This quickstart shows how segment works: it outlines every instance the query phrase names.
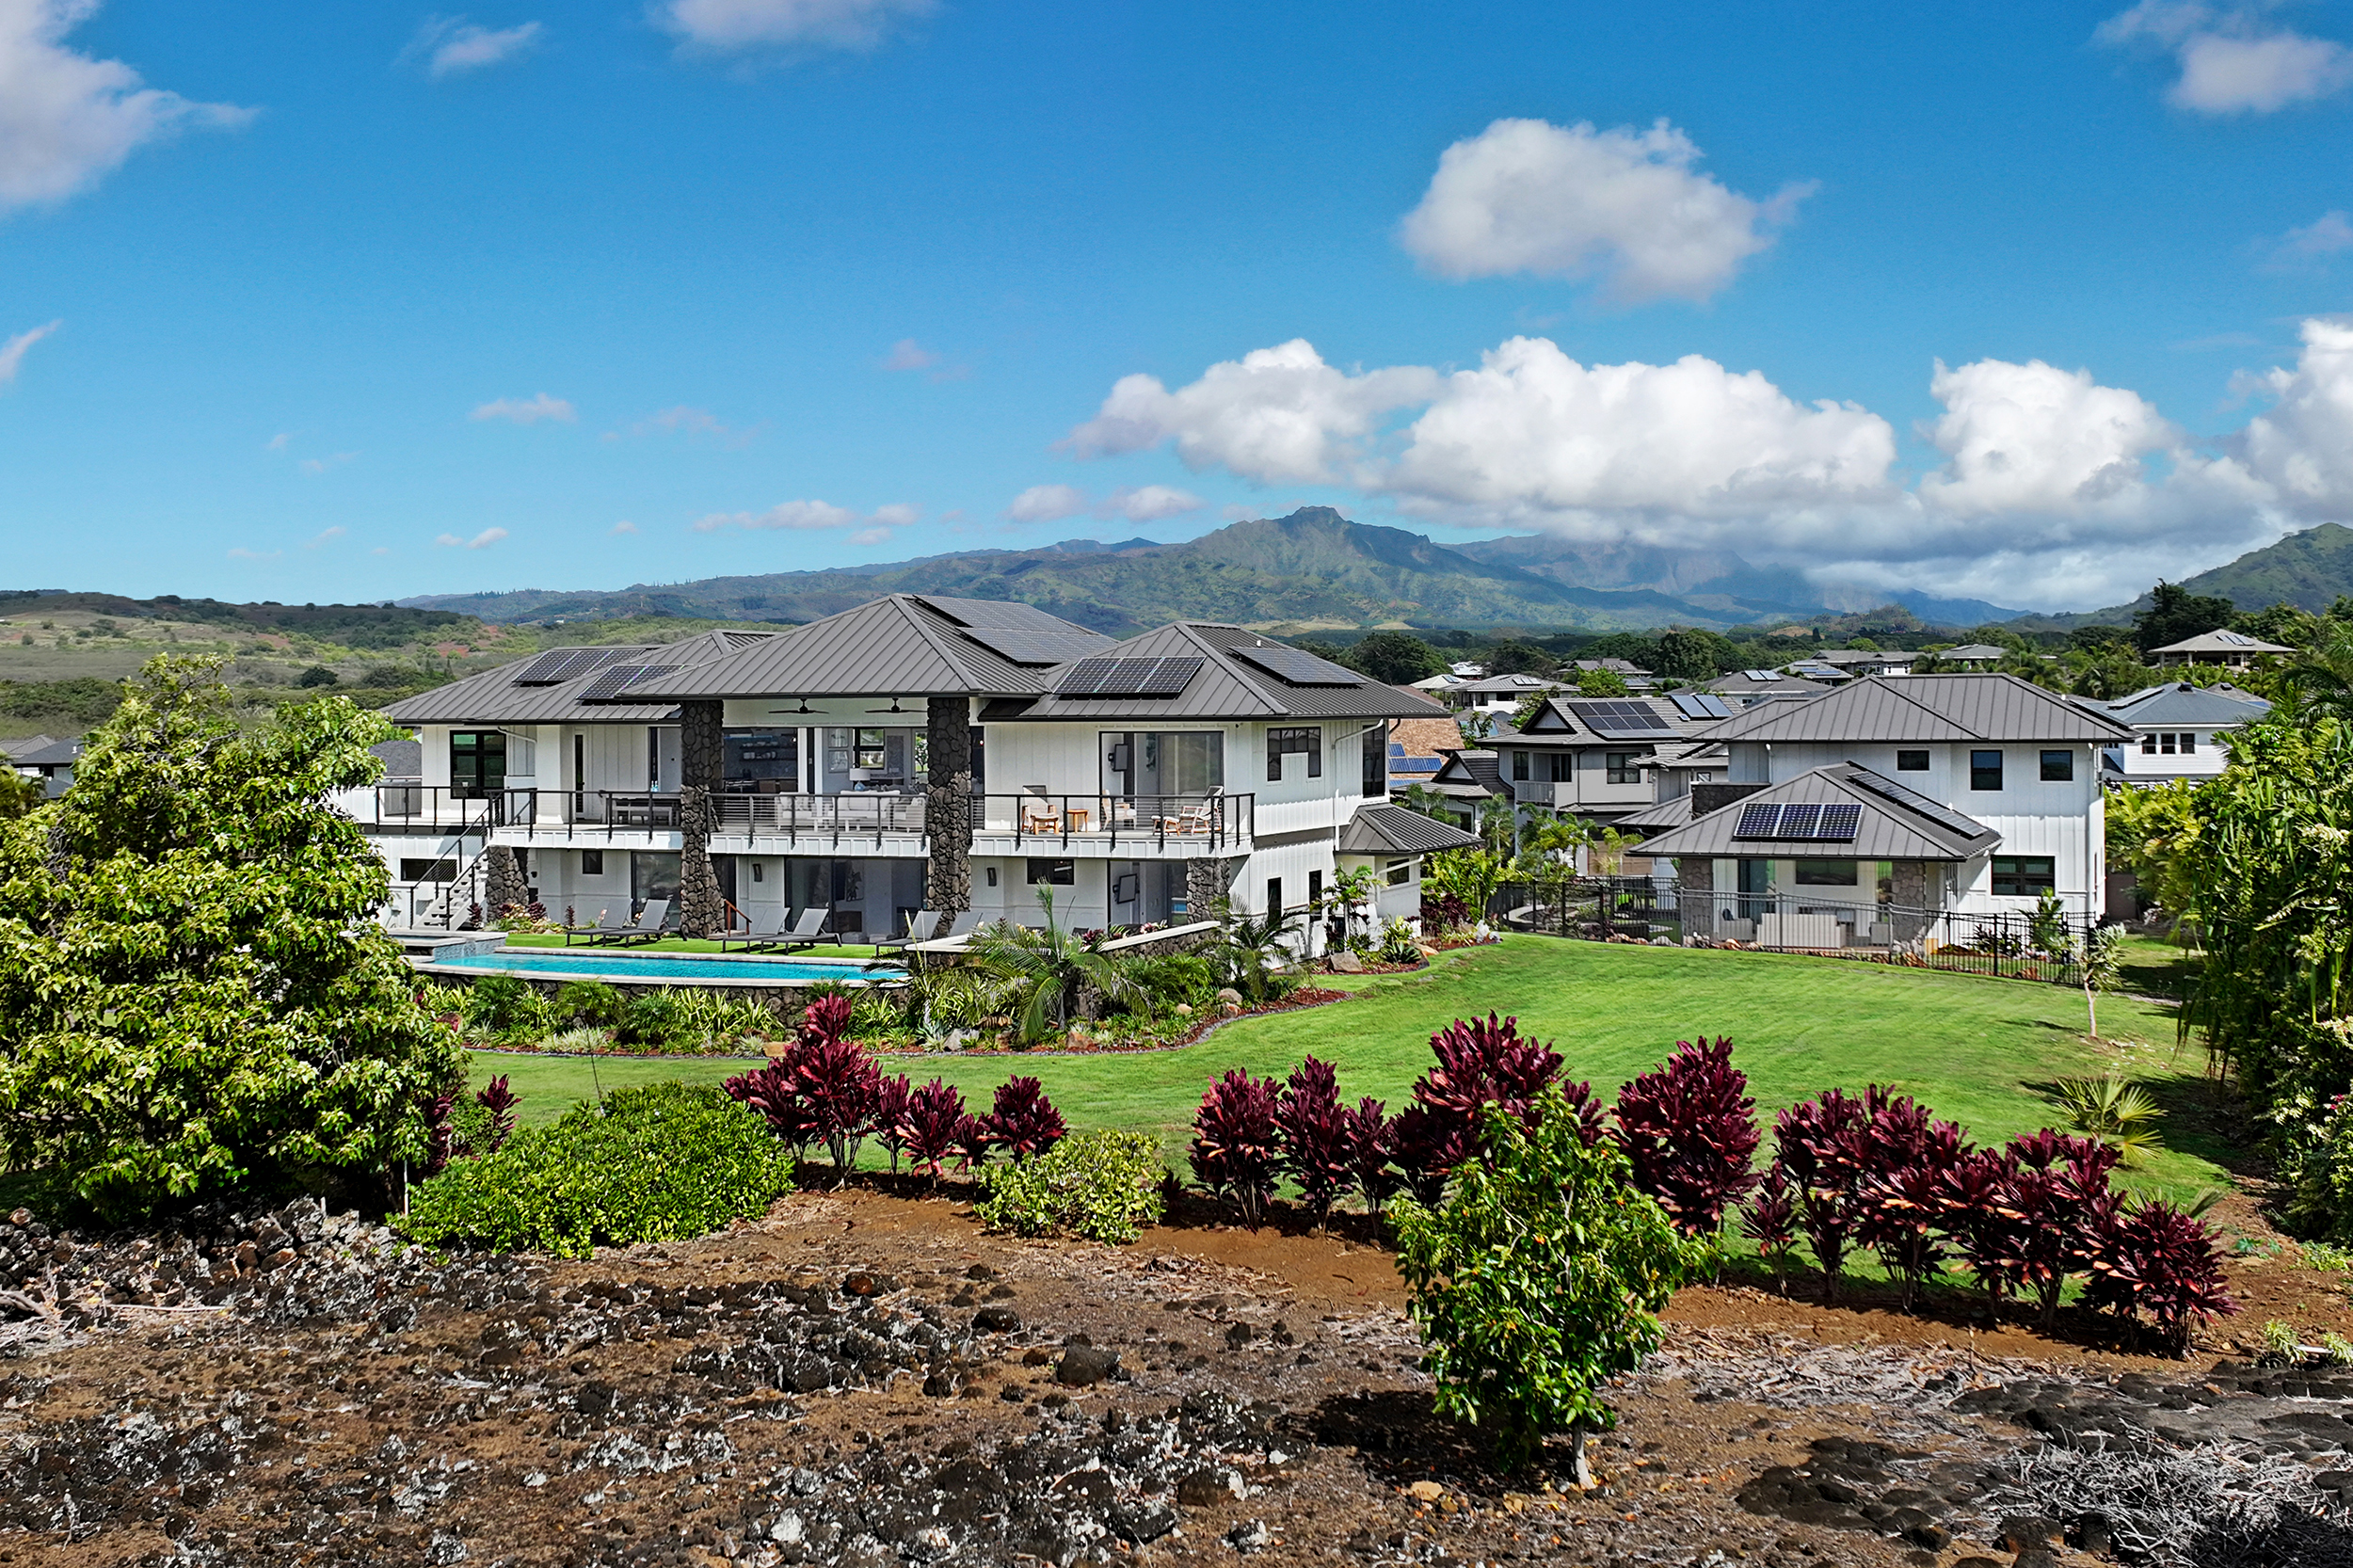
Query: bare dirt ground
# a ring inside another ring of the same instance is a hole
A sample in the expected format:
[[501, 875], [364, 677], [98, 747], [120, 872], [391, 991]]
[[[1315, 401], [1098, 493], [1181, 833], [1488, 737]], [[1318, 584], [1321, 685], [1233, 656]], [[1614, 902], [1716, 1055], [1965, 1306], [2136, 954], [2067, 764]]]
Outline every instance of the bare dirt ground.
[[192, 1237], [64, 1250], [20, 1228], [16, 1254], [42, 1268], [0, 1358], [0, 1564], [90, 1568], [136, 1563], [581, 1564], [1136, 1562], [1453, 1562], [1947, 1564], [1994, 1555], [2003, 1522], [1989, 1477], [2019, 1450], [2092, 1421], [2232, 1418], [2326, 1483], [2353, 1384], [2256, 1383], [2239, 1341], [2268, 1316], [2346, 1326], [2345, 1277], [2262, 1257], [2233, 1265], [2249, 1309], [2179, 1363], [2140, 1354], [2070, 1314], [2052, 1336], [2018, 1321], [1977, 1323], [1967, 1301], [1918, 1317], [1864, 1292], [1835, 1306], [1742, 1285], [1694, 1287], [1675, 1300], [1663, 1355], [1618, 1389], [1619, 1430], [1598, 1440], [1595, 1490], [1569, 1485], [1563, 1450], [1537, 1474], [1497, 1474], [1481, 1432], [1435, 1418], [1390, 1256], [1362, 1237], [1247, 1232], [1184, 1211], [1128, 1249], [985, 1236], [957, 1200], [857, 1189], [797, 1193], [726, 1235], [572, 1260], [424, 1260], [354, 1221], [260, 1219], [246, 1251]]

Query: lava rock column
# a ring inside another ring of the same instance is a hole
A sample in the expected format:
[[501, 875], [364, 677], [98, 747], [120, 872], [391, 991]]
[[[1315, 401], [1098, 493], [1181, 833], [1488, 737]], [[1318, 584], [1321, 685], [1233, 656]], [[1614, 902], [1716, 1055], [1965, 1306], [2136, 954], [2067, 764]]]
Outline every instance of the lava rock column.
[[970, 705], [964, 694], [945, 694], [927, 697], [927, 780], [925, 826], [929, 841], [926, 907], [942, 912], [961, 912], [971, 908], [972, 786]]
[[723, 765], [723, 703], [713, 700], [681, 702], [681, 798], [680, 931], [685, 936], [709, 938], [721, 935], [728, 926], [718, 884], [708, 848]]
[[493, 845], [485, 853], [485, 887], [486, 919], [494, 922], [510, 909], [521, 907], [527, 900], [527, 889], [512, 848], [503, 845]]

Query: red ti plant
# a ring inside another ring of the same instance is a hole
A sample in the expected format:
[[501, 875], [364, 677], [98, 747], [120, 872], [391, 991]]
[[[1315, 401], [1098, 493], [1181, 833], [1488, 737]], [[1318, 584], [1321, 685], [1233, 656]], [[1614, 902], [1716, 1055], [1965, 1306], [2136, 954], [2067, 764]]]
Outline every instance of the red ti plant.
[[1875, 1085], [1866, 1090], [1866, 1122], [1849, 1135], [1861, 1148], [1862, 1176], [1855, 1191], [1859, 1238], [1876, 1249], [1888, 1272], [1901, 1278], [1902, 1306], [1909, 1311], [1923, 1282], [1940, 1268], [1943, 1256], [1940, 1234], [1945, 1217], [1940, 1192], [1941, 1177], [1969, 1153], [1957, 1124], [1937, 1121], [1911, 1096], [1897, 1096]]
[[897, 1135], [907, 1155], [913, 1173], [931, 1176], [936, 1184], [947, 1158], [957, 1152], [964, 1124], [975, 1121], [967, 1114], [961, 1093], [936, 1077], [927, 1084], [907, 1092], [899, 1114]]
[[1403, 1189], [1427, 1208], [1436, 1208], [1443, 1200], [1444, 1190], [1453, 1171], [1477, 1152], [1475, 1128], [1451, 1114], [1418, 1104], [1410, 1104], [1388, 1126], [1390, 1154], [1401, 1173]]
[[1861, 1176], [1853, 1132], [1866, 1121], [1865, 1105], [1835, 1088], [1787, 1108], [1775, 1121], [1776, 1161], [1792, 1186], [1797, 1228], [1806, 1239], [1824, 1275], [1826, 1298], [1834, 1298], [1848, 1253], [1855, 1243], [1857, 1224], [1855, 1193]]
[[896, 1175], [901, 1155], [906, 1144], [904, 1133], [905, 1114], [910, 1093], [910, 1077], [904, 1073], [892, 1077], [878, 1077], [876, 1102], [872, 1120], [873, 1137], [889, 1154], [892, 1175]]
[[1959, 1255], [1986, 1293], [1989, 1317], [1998, 1317], [1999, 1304], [2019, 1284], [2012, 1264], [2019, 1248], [2015, 1221], [2002, 1209], [2002, 1193], [2019, 1171], [2015, 1156], [2005, 1149], [1964, 1150], [1961, 1158], [1939, 1173], [1931, 1194], [1943, 1231], [1951, 1239]]
[[517, 1121], [515, 1110], [520, 1099], [511, 1091], [508, 1076], [503, 1074], [492, 1080], [475, 1096], [477, 1102], [489, 1112], [483, 1147], [469, 1152], [486, 1154], [496, 1153], [514, 1132]]
[[2039, 1300], [2044, 1326], [2054, 1323], [2068, 1275], [2089, 1268], [2101, 1239], [2101, 1230], [2114, 1205], [2107, 1176], [2121, 1157], [2118, 1151], [2096, 1138], [2070, 1136], [2048, 1128], [2012, 1140], [2007, 1147], [2018, 1166], [2000, 1190], [1998, 1209], [2007, 1222], [2013, 1250], [2005, 1262], [2010, 1272]]
[[807, 1147], [817, 1135], [816, 1126], [794, 1090], [794, 1076], [780, 1059], [754, 1071], [727, 1079], [722, 1086], [729, 1096], [762, 1116], [772, 1130], [793, 1149], [796, 1163], [804, 1158]]
[[1348, 1113], [1339, 1103], [1335, 1067], [1309, 1055], [1289, 1077], [1276, 1105], [1276, 1122], [1283, 1152], [1282, 1168], [1299, 1186], [1321, 1228], [1326, 1226], [1333, 1203], [1356, 1187], [1354, 1150]]
[[1537, 1094], [1556, 1076], [1562, 1059], [1546, 1045], [1520, 1034], [1515, 1017], [1499, 1019], [1492, 1011], [1486, 1019], [1458, 1019], [1431, 1038], [1437, 1064], [1415, 1084], [1414, 1100], [1431, 1111], [1453, 1116], [1475, 1128], [1482, 1107], [1493, 1102], [1525, 1122]]
[[1385, 1102], [1367, 1096], [1354, 1111], [1343, 1112], [1353, 1180], [1374, 1216], [1379, 1215], [1386, 1199], [1400, 1188], [1401, 1178], [1389, 1163], [1394, 1154], [1393, 1124], [1385, 1114]]
[[2092, 1256], [2087, 1299], [2132, 1320], [2146, 1314], [2169, 1355], [2185, 1356], [2192, 1329], [2214, 1318], [2236, 1313], [2215, 1248], [2216, 1235], [2204, 1223], [2167, 1201], [2153, 1201], [2120, 1209], [2109, 1216]]
[[1796, 1243], [1796, 1209], [1793, 1190], [1778, 1160], [1770, 1165], [1740, 1213], [1740, 1234], [1757, 1244], [1773, 1268], [1776, 1290], [1785, 1294], [1788, 1257]]
[[1657, 1200], [1685, 1236], [1711, 1235], [1721, 1228], [1725, 1211], [1758, 1183], [1751, 1166], [1760, 1139], [1745, 1075], [1732, 1065], [1730, 1039], [1719, 1036], [1711, 1046], [1703, 1035], [1697, 1043], [1680, 1041], [1663, 1064], [1632, 1080], [1618, 1095], [1613, 1139], [1631, 1163], [1635, 1187]]
[[788, 1051], [780, 1065], [791, 1078], [792, 1091], [803, 1106], [816, 1140], [826, 1144], [840, 1182], [855, 1163], [858, 1144], [872, 1128], [880, 1097], [880, 1073], [864, 1045], [851, 1039], [814, 1037], [807, 1032]]
[[984, 1164], [992, 1149], [999, 1144], [989, 1119], [967, 1113], [954, 1124], [953, 1145], [960, 1158], [960, 1169], [968, 1172]]
[[1066, 1135], [1066, 1123], [1043, 1091], [1040, 1080], [1032, 1077], [1014, 1077], [996, 1090], [989, 1128], [994, 1142], [1008, 1150], [1017, 1163], [1048, 1150]]
[[1188, 1158], [1194, 1176], [1212, 1194], [1231, 1198], [1239, 1207], [1245, 1224], [1255, 1232], [1263, 1223], [1281, 1157], [1278, 1113], [1279, 1086], [1273, 1078], [1255, 1079], [1244, 1069], [1231, 1069], [1210, 1085], [1196, 1112]]
[[448, 1092], [431, 1096], [425, 1103], [424, 1114], [427, 1135], [427, 1149], [424, 1173], [427, 1176], [440, 1173], [449, 1163], [453, 1144], [451, 1113], [456, 1096]]

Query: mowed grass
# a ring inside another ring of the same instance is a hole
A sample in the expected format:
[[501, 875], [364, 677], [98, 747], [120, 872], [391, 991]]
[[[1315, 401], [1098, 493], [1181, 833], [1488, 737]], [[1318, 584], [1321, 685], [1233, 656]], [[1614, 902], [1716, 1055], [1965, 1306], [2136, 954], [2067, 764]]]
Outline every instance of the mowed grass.
[[[1208, 1082], [1230, 1067], [1283, 1077], [1307, 1053], [1336, 1064], [1343, 1096], [1383, 1097], [1394, 1112], [1431, 1061], [1429, 1036], [1456, 1016], [1503, 1013], [1561, 1052], [1569, 1078], [1589, 1080], [1604, 1097], [1663, 1058], [1680, 1038], [1728, 1035], [1763, 1117], [1825, 1088], [1889, 1084], [1961, 1124], [1980, 1143], [2066, 1123], [2052, 1092], [2053, 1080], [2121, 1068], [2174, 1105], [2198, 1099], [2202, 1052], [2178, 1049], [2171, 1011], [2113, 995], [2101, 999], [2102, 1045], [2088, 1041], [2083, 993], [2055, 985], [1778, 954], [1662, 949], [1514, 936], [1493, 947], [1459, 952], [1419, 975], [1331, 980], [1356, 992], [1347, 1002], [1237, 1021], [1184, 1049], [1120, 1055], [996, 1054], [888, 1058], [887, 1070], [944, 1079], [984, 1105], [995, 1085], [1015, 1073], [1038, 1077], [1074, 1128], [1116, 1128], [1150, 1131], [1179, 1164], [1187, 1128]], [[544, 1121], [592, 1091], [587, 1060], [483, 1054], [476, 1061], [476, 1079], [505, 1071], [525, 1102], [525, 1120]], [[2230, 1155], [2184, 1123], [2169, 1148], [2125, 1180], [2182, 1196], [2228, 1182], [2220, 1164]], [[741, 1061], [600, 1058], [594, 1067], [606, 1088], [664, 1079], [713, 1081], [744, 1069]]]

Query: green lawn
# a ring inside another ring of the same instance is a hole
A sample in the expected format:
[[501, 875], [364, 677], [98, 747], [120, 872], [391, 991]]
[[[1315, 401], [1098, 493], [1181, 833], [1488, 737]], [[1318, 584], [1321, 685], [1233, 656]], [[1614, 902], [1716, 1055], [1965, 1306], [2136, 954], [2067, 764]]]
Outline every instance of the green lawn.
[[[1508, 1013], [1563, 1054], [1568, 1073], [1610, 1093], [1695, 1032], [1729, 1035], [1764, 1114], [1833, 1085], [1858, 1093], [1867, 1081], [1893, 1084], [1965, 1125], [1979, 1141], [2062, 1124], [2048, 1090], [2053, 1078], [2103, 1071], [2120, 1060], [2172, 1110], [2172, 1148], [2130, 1180], [2184, 1194], [2223, 1183], [2230, 1149], [2200, 1128], [2206, 1103], [2201, 1050], [2177, 1050], [2170, 1012], [2116, 996], [2102, 999], [2103, 1035], [2140, 1044], [2098, 1049], [2086, 1043], [2083, 994], [2057, 986], [1787, 955], [1639, 947], [1514, 936], [1496, 947], [1465, 951], [1422, 974], [1335, 981], [1358, 994], [1333, 1006], [1242, 1020], [1183, 1050], [1086, 1056], [984, 1055], [891, 1059], [891, 1069], [944, 1078], [978, 1098], [1014, 1072], [1038, 1076], [1074, 1128], [1124, 1127], [1155, 1132], [1175, 1157], [1207, 1081], [1234, 1065], [1281, 1077], [1308, 1052], [1337, 1064], [1344, 1096], [1375, 1095], [1398, 1110], [1430, 1060], [1429, 1034], [1460, 1015]], [[476, 1075], [509, 1073], [530, 1121], [549, 1119], [591, 1089], [585, 1060], [482, 1055]], [[670, 1077], [712, 1081], [744, 1069], [741, 1062], [601, 1058], [596, 1067], [606, 1087]]]

